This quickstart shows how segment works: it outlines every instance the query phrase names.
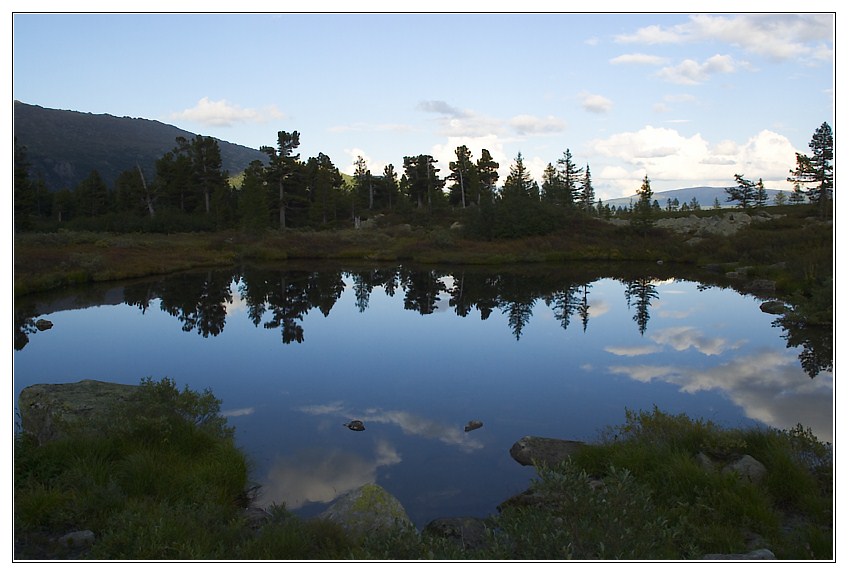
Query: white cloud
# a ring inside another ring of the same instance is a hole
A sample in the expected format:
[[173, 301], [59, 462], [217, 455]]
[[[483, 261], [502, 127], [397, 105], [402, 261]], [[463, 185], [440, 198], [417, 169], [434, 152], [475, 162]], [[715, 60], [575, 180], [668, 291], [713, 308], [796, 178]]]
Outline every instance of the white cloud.
[[719, 41], [738, 46], [745, 51], [775, 60], [797, 59], [816, 60], [830, 60], [833, 51], [834, 33], [834, 19], [830, 13], [816, 14], [746, 14], [730, 16], [706, 15], [691, 15], [688, 22], [665, 28], [657, 25], [641, 28], [635, 32], [616, 36], [615, 40], [620, 43], [659, 44], [679, 44], [687, 42], [700, 42]]
[[415, 129], [409, 124], [370, 124], [362, 122], [356, 122], [351, 124], [332, 126], [327, 130], [332, 133], [355, 132], [411, 132]]
[[669, 346], [675, 350], [680, 352], [692, 347], [701, 353], [710, 356], [721, 354], [725, 350], [738, 347], [740, 344], [732, 344], [723, 338], [711, 338], [707, 337], [699, 330], [693, 327], [682, 326], [678, 327], [672, 327], [656, 331], [651, 335], [651, 339], [659, 344]]
[[550, 115], [544, 118], [541, 118], [526, 114], [515, 116], [509, 120], [509, 124], [518, 134], [525, 135], [555, 133], [562, 132], [565, 128], [565, 122], [557, 117]]
[[202, 97], [195, 106], [171, 115], [172, 120], [185, 120], [208, 126], [228, 127], [234, 124], [249, 123], [263, 123], [272, 120], [280, 119], [286, 117], [273, 105], [260, 109], [244, 108], [230, 103], [226, 100], [213, 101], [206, 97]]
[[612, 109], [613, 103], [611, 100], [601, 95], [588, 93], [589, 92], [582, 92], [578, 95], [581, 99], [581, 104], [585, 111], [596, 113], [607, 113]]
[[737, 66], [734, 61], [730, 56], [717, 54], [700, 63], [691, 59], [687, 59], [676, 65], [662, 68], [657, 74], [659, 78], [672, 83], [688, 85], [700, 84], [708, 80], [711, 75], [722, 73], [730, 73], [735, 71]]
[[703, 39], [715, 39], [741, 46], [744, 50], [777, 60], [782, 60], [801, 57], [818, 57], [824, 41], [833, 43], [832, 18], [827, 14], [750, 14], [730, 17], [726, 16], [696, 15], [691, 17], [691, 29], [694, 36]]
[[609, 368], [610, 373], [626, 375], [638, 381], [647, 383], [657, 379], [676, 385], [681, 391], [693, 394], [703, 392], [721, 392], [737, 405], [742, 407], [748, 417], [777, 428], [788, 429], [800, 422], [807, 427], [811, 427], [819, 439], [832, 441], [833, 377], [830, 373], [822, 373], [812, 380], [799, 367], [797, 357], [786, 351], [764, 351], [745, 357], [738, 357], [727, 363], [706, 369], [678, 368], [667, 365], [614, 366]]
[[444, 101], [440, 100], [431, 100], [429, 101], [420, 101], [416, 108], [424, 112], [435, 113], [446, 117], [459, 118], [467, 117], [469, 113], [460, 109], [450, 105]]
[[687, 34], [685, 25], [677, 25], [673, 27], [665, 29], [658, 25], [652, 25], [640, 29], [633, 33], [618, 35], [614, 38], [616, 42], [623, 43], [657, 44], [676, 43], [682, 42], [687, 38]]
[[795, 149], [786, 137], [765, 129], [741, 143], [725, 140], [713, 146], [699, 134], [684, 136], [674, 129], [647, 126], [638, 131], [614, 134], [607, 138], [592, 141], [587, 145], [595, 154], [620, 161], [619, 165], [607, 166], [594, 177], [599, 180], [607, 180], [629, 194], [638, 188], [642, 177], [647, 174], [652, 181], [697, 181], [700, 185], [723, 186], [732, 184], [733, 174], [739, 173], [762, 179], [768, 187], [786, 187], [786, 173], [795, 163]]
[[654, 65], [658, 66], [667, 62], [668, 58], [660, 56], [640, 53], [633, 53], [629, 54], [623, 54], [612, 59], [608, 62], [615, 65], [622, 64]]
[[622, 347], [612, 346], [608, 346], [604, 347], [604, 350], [609, 353], [619, 356], [631, 357], [652, 354], [661, 351], [661, 348], [657, 346], [647, 345], [643, 345], [639, 346]]

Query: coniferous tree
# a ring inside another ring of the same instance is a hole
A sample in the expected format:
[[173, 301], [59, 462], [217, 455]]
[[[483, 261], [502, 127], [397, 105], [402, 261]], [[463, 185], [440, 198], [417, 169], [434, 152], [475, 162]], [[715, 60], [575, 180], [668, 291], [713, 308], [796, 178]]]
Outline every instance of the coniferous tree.
[[589, 164], [586, 165], [581, 182], [581, 186], [578, 192], [578, 204], [583, 211], [590, 213], [592, 210], [595, 200], [594, 190], [592, 184]]
[[372, 176], [365, 161], [362, 156], [358, 156], [354, 164], [355, 168], [354, 176], [356, 184], [357, 196], [360, 201], [360, 205], [366, 205], [370, 211], [374, 206], [374, 186]]
[[581, 180], [583, 171], [573, 162], [571, 152], [568, 148], [564, 153], [563, 157], [557, 161], [561, 181], [563, 184], [563, 196], [560, 203], [564, 206], [571, 206], [577, 201], [582, 184]]
[[463, 208], [467, 207], [469, 199], [468, 192], [470, 185], [475, 178], [473, 174], [475, 170], [475, 165], [471, 159], [471, 151], [464, 145], [455, 148], [456, 160], [449, 163], [449, 169], [451, 172], [449, 178], [454, 181], [449, 198], [450, 204], [459, 205]]
[[744, 178], [742, 174], [735, 174], [734, 177], [738, 185], [732, 188], [725, 188], [728, 195], [728, 200], [732, 202], [736, 202], [740, 208], [746, 209], [753, 205], [755, 201], [756, 191], [754, 182]]
[[277, 208], [279, 216], [279, 229], [286, 230], [286, 210], [289, 204], [290, 200], [286, 185], [286, 181], [293, 176], [299, 165], [299, 154], [294, 154], [294, 150], [299, 147], [299, 132], [295, 131], [291, 132], [279, 131], [277, 137], [277, 149], [267, 146], [260, 147], [260, 151], [268, 154], [269, 162], [266, 171], [268, 181], [273, 182], [277, 189]]
[[762, 207], [766, 206], [769, 197], [763, 183], [762, 178], [760, 178], [755, 186], [754, 197], [753, 201], [755, 207]]
[[834, 190], [833, 161], [834, 156], [832, 128], [825, 121], [814, 133], [809, 144], [811, 155], [796, 154], [797, 164], [788, 180], [801, 188], [801, 184], [808, 184], [805, 193], [808, 197], [810, 203], [818, 206], [821, 217], [826, 217], [829, 211]]
[[539, 191], [538, 187], [525, 166], [521, 152], [519, 152], [516, 157], [502, 188], [502, 196], [505, 200], [518, 198], [539, 199]]
[[562, 201], [565, 194], [565, 189], [559, 172], [552, 163], [548, 163], [542, 174], [541, 197], [543, 201], [555, 205]]
[[494, 201], [496, 184], [500, 176], [497, 171], [499, 167], [499, 163], [495, 162], [490, 153], [487, 149], [482, 149], [481, 156], [477, 162], [477, 172], [480, 184], [479, 193], [477, 200], [479, 208], [485, 201], [490, 204]]
[[631, 226], [641, 231], [645, 234], [648, 230], [654, 227], [654, 222], [652, 198], [653, 194], [647, 174], [643, 180], [641, 186], [636, 192], [638, 196], [638, 200], [634, 206], [632, 216], [630, 222]]
[[92, 170], [88, 177], [81, 181], [74, 190], [74, 194], [76, 197], [76, 204], [79, 210], [80, 216], [93, 217], [103, 215], [111, 209], [109, 191], [105, 182], [97, 170]]
[[246, 169], [239, 194], [239, 205], [240, 223], [244, 231], [260, 235], [266, 230], [270, 223], [270, 217], [265, 178], [265, 169], [261, 161], [254, 159]]
[[393, 207], [393, 202], [395, 202], [398, 195], [399, 189], [398, 176], [392, 164], [388, 164], [384, 167], [383, 176], [383, 181], [384, 195], [390, 209]]

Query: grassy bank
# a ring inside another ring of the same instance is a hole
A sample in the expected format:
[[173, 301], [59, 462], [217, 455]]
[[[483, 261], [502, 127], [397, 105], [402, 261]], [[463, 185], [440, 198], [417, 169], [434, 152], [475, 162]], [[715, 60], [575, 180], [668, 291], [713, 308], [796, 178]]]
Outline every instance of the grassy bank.
[[[830, 449], [801, 427], [786, 432], [772, 429], [727, 430], [702, 421], [655, 412], [627, 413], [624, 424], [602, 432], [600, 441], [554, 469], [541, 470], [532, 488], [542, 506], [511, 506], [490, 518], [484, 546], [466, 551], [446, 539], [409, 532], [376, 535], [357, 541], [330, 521], [298, 518], [279, 505], [261, 522], [243, 512], [250, 503], [250, 471], [243, 454], [234, 447], [232, 431], [218, 412], [219, 402], [210, 394], [178, 390], [174, 382], [142, 382], [134, 409], [85, 426], [69, 428], [63, 438], [38, 446], [29, 435], [15, 435], [15, 559], [185, 559], [190, 560], [373, 559], [697, 559], [708, 553], [738, 553], [756, 548], [770, 548], [779, 559], [832, 559], [832, 466]], [[758, 484], [698, 463], [700, 452], [720, 461], [746, 452], [767, 466], [767, 477]], [[93, 532], [92, 543], [68, 548], [59, 537], [82, 529]]]
[[787, 207], [780, 210], [781, 218], [753, 225], [729, 237], [716, 236], [691, 244], [688, 236], [661, 229], [639, 232], [628, 226], [615, 226], [596, 218], [578, 218], [567, 228], [547, 235], [491, 241], [482, 240], [459, 229], [452, 229], [450, 220], [427, 221], [418, 226], [394, 223], [389, 217], [370, 229], [311, 231], [302, 229], [251, 235], [233, 231], [187, 234], [115, 234], [84, 232], [63, 232], [40, 234], [16, 234], [14, 245], [14, 282], [15, 296], [81, 283], [136, 278], [205, 267], [222, 267], [245, 263], [267, 263], [297, 259], [322, 259], [372, 261], [402, 261], [429, 264], [503, 264], [581, 261], [658, 261], [699, 264], [720, 262], [752, 267], [755, 274], [776, 279], [779, 289], [795, 290], [832, 276], [832, 226], [811, 221], [808, 207]]

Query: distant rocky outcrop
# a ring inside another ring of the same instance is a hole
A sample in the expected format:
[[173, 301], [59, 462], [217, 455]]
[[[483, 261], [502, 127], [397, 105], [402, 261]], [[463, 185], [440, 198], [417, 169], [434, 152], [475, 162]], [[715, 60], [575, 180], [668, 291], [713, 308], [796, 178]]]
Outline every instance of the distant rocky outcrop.
[[[741, 229], [755, 222], [760, 222], [782, 217], [784, 215], [772, 215], [764, 211], [751, 215], [745, 212], [724, 210], [720, 213], [709, 216], [698, 216], [694, 214], [684, 217], [661, 217], [654, 221], [657, 228], [670, 230], [677, 233], [691, 236], [687, 243], [698, 243], [708, 236], [729, 236], [735, 234]], [[629, 220], [615, 218], [608, 221], [614, 225], [625, 226], [630, 224]]]

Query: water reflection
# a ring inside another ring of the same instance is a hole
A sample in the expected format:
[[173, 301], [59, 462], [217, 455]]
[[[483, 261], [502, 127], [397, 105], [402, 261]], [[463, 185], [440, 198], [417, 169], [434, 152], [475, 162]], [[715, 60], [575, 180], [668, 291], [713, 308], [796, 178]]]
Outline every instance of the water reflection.
[[[474, 267], [451, 270], [396, 265], [366, 269], [323, 268], [308, 270], [247, 268], [238, 272], [217, 270], [179, 274], [123, 286], [123, 301], [146, 313], [153, 301], [158, 300], [160, 309], [179, 320], [183, 331], [196, 332], [204, 337], [217, 336], [224, 331], [228, 312], [232, 306], [234, 282], [252, 324], [271, 330], [279, 330], [283, 344], [303, 343], [305, 339], [303, 324], [307, 312], [317, 308], [326, 318], [347, 288], [347, 276], [359, 313], [366, 313], [374, 289], [380, 289], [389, 297], [402, 290], [404, 308], [426, 316], [434, 313], [447, 296], [447, 307], [463, 318], [477, 310], [481, 320], [487, 320], [495, 310], [501, 311], [512, 334], [519, 341], [532, 319], [536, 302], [542, 302], [548, 307], [563, 330], [569, 330], [574, 319], [579, 319], [582, 331], [587, 332], [592, 317], [600, 316], [608, 305], [603, 302], [591, 303], [593, 282], [602, 277], [587, 268], [549, 267], [526, 268], [515, 271], [493, 271]], [[821, 371], [832, 372], [833, 340], [831, 327], [811, 322], [797, 310], [789, 308], [773, 324], [783, 329], [787, 347], [801, 347], [799, 361], [811, 379]], [[624, 297], [640, 336], [646, 334], [653, 304], [659, 301], [658, 284], [675, 281], [675, 276], [662, 267], [652, 276], [619, 274], [614, 276], [625, 286]], [[651, 340], [679, 351], [692, 347], [708, 354], [718, 354], [736, 344], [716, 338], [705, 338], [695, 327], [679, 326], [652, 333]], [[15, 350], [22, 350], [36, 332], [35, 319], [39, 314], [33, 303], [15, 301]], [[633, 355], [638, 351], [619, 350], [618, 354]], [[711, 285], [701, 282], [699, 291], [707, 290]]]
[[[775, 322], [758, 308], [759, 302], [725, 279], [664, 266], [629, 269], [582, 266], [522, 266], [495, 270], [483, 267], [337, 266], [330, 263], [296, 263], [273, 269], [206, 270], [118, 285], [99, 284], [15, 302], [15, 396], [23, 386], [44, 382], [71, 382], [86, 378], [132, 383], [146, 376], [168, 376], [193, 388], [212, 388], [252, 460], [253, 479], [262, 485], [262, 503], [280, 502], [309, 516], [311, 507], [368, 482], [379, 482], [399, 497], [417, 523], [445, 515], [486, 515], [503, 499], [526, 488], [533, 473], [511, 461], [508, 447], [527, 434], [592, 441], [604, 426], [621, 423], [625, 409], [659, 409], [734, 426], [761, 423], [787, 429], [801, 422], [823, 440], [832, 440], [831, 340], [812, 331], [814, 326], [795, 305]], [[357, 419], [366, 422], [364, 432], [350, 432], [342, 423]], [[481, 430], [464, 433], [464, 425], [474, 418], [485, 422]], [[51, 320], [56, 327], [41, 333], [35, 320]]]

